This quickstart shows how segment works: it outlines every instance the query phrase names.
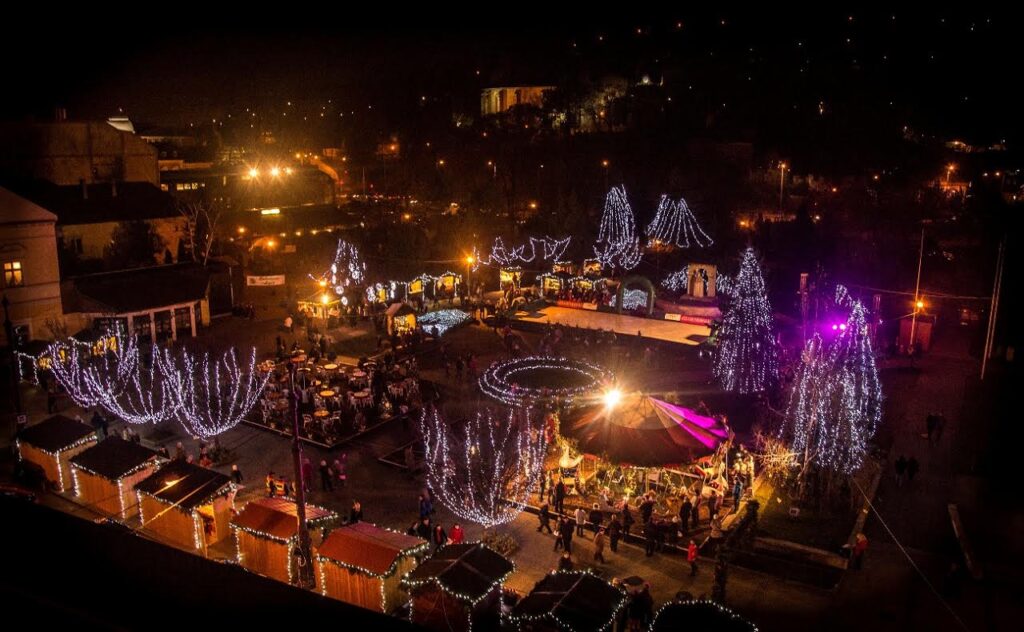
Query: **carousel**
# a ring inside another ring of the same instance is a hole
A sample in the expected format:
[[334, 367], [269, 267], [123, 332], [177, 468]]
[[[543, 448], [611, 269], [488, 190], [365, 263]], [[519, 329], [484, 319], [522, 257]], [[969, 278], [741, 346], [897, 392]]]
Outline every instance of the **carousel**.
[[604, 511], [615, 511], [639, 496], [653, 498], [661, 512], [675, 514], [683, 496], [699, 495], [706, 498], [714, 492], [723, 499], [728, 491], [729, 456], [732, 434], [724, 421], [641, 393], [623, 394], [613, 389], [605, 394], [604, 401], [570, 411], [560, 419], [560, 435], [553, 440], [560, 447], [548, 465], [555, 482], [560, 478], [569, 492], [588, 507], [597, 502]]

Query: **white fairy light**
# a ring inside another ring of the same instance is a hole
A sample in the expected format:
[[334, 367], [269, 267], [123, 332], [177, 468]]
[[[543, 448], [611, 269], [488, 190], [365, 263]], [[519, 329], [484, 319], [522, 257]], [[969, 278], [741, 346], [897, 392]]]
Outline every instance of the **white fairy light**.
[[642, 256], [639, 240], [636, 230], [634, 213], [629, 204], [624, 186], [611, 188], [607, 194], [600, 224], [598, 238], [594, 248], [595, 255], [602, 265], [629, 270], [637, 266]]
[[442, 336], [449, 330], [465, 323], [472, 319], [470, 315], [462, 310], [454, 309], [435, 310], [422, 315], [417, 318], [417, 322], [424, 330], [428, 332], [432, 329], [436, 329], [437, 335]]
[[491, 266], [492, 265], [509, 266], [519, 262], [530, 263], [536, 260], [539, 255], [543, 261], [559, 261], [571, 242], [571, 237], [559, 239], [546, 236], [541, 238], [530, 237], [527, 243], [517, 247], [507, 248], [501, 237], [496, 237], [489, 256], [481, 257], [475, 247], [473, 252], [474, 272], [479, 265]]
[[[628, 289], [623, 291], [623, 309], [630, 310], [646, 307], [648, 296], [646, 291], [637, 289]], [[617, 307], [617, 297], [612, 295], [611, 306]]]
[[208, 352], [197, 358], [186, 350], [176, 354], [169, 350], [160, 351], [156, 356], [164, 387], [172, 407], [172, 417], [179, 421], [192, 436], [207, 438], [217, 435], [233, 427], [245, 419], [260, 397], [271, 374], [257, 370], [255, 348], [251, 351], [248, 367], [244, 370], [240, 367], [235, 350], [231, 349], [220, 358], [212, 361]]
[[361, 286], [365, 280], [366, 264], [362, 260], [358, 249], [355, 245], [343, 239], [339, 239], [333, 261], [329, 269], [318, 277], [309, 276], [323, 285], [329, 284], [339, 295], [343, 294], [348, 287]]
[[693, 213], [683, 198], [673, 201], [666, 195], [662, 195], [654, 218], [647, 228], [648, 242], [648, 247], [659, 246], [671, 246], [687, 248], [692, 245], [698, 247], [706, 247], [713, 244], [713, 240], [702, 230]]
[[[606, 369], [582, 360], [541, 356], [530, 356], [502, 362], [493, 363], [479, 378], [478, 383], [483, 393], [510, 406], [528, 406], [542, 399], [549, 398], [556, 398], [566, 403], [581, 395], [598, 390], [603, 384], [611, 382], [614, 376]], [[516, 375], [539, 370], [553, 370], [577, 374], [586, 378], [586, 383], [573, 387], [560, 387], [552, 385], [541, 387], [523, 387], [516, 383]]]
[[719, 340], [715, 353], [713, 372], [725, 390], [743, 393], [753, 393], [763, 391], [778, 377], [777, 359], [771, 309], [764, 280], [753, 248], [747, 248], [743, 254], [735, 285], [729, 295], [730, 305], [724, 315], [718, 336]]
[[689, 279], [688, 280], [689, 266], [687, 265], [680, 270], [669, 274], [662, 282], [662, 286], [667, 289], [673, 291], [687, 291]]
[[479, 524], [485, 529], [510, 522], [520, 514], [540, 479], [546, 447], [544, 433], [530, 427], [529, 410], [510, 411], [506, 422], [494, 419], [490, 411], [478, 412], [463, 424], [449, 426], [435, 408], [423, 413], [421, 424], [428, 478], [431, 488], [445, 506], [461, 519]]

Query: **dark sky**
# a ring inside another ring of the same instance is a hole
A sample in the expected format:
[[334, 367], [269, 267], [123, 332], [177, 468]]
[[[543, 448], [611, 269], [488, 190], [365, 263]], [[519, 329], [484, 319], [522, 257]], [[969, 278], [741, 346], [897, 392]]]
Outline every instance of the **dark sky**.
[[278, 18], [271, 9], [253, 7], [254, 16], [210, 17], [207, 11], [180, 5], [154, 5], [135, 15], [91, 13], [81, 19], [26, 16], [10, 36], [0, 39], [6, 92], [0, 111], [4, 119], [51, 115], [55, 104], [67, 107], [72, 118], [108, 116], [123, 108], [133, 119], [162, 124], [182, 124], [252, 108], [280, 107], [286, 101], [317, 103], [329, 99], [347, 109], [375, 103], [380, 107], [422, 93], [471, 106], [479, 87], [493, 80], [543, 83], [572, 74], [629, 76], [651, 69], [679, 82], [701, 81], [695, 88], [717, 99], [733, 96], [749, 108], [765, 105], [803, 107], [889, 107], [895, 120], [903, 116], [915, 127], [986, 143], [1019, 136], [1021, 39], [1018, 16], [996, 8], [910, 9], [889, 12], [850, 10], [740, 12], [736, 10], [632, 18], [619, 10], [606, 20], [592, 6], [590, 19], [535, 7], [498, 5], [445, 18], [426, 13], [396, 21], [393, 16], [315, 15], [316, 9], [306, 6], [281, 9], [304, 12], [301, 22]]

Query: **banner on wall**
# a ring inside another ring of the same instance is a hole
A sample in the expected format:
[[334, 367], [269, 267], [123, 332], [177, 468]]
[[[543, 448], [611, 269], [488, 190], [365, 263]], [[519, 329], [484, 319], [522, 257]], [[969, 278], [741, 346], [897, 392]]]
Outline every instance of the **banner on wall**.
[[285, 285], [285, 275], [272, 275], [258, 276], [246, 275], [246, 286], [278, 286]]

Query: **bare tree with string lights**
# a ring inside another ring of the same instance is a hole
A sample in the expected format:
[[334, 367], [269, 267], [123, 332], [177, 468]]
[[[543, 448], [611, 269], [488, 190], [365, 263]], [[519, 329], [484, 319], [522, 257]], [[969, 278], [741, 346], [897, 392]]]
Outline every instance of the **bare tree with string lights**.
[[[51, 360], [51, 371], [57, 381], [73, 401], [81, 407], [102, 405], [121, 395], [126, 388], [130, 388], [138, 367], [137, 345], [134, 336], [126, 336], [120, 330], [104, 333], [96, 346], [71, 339], [51, 343], [47, 349]], [[139, 423], [133, 419], [125, 419], [134, 423]]]
[[461, 519], [479, 524], [486, 530], [512, 521], [521, 513], [533, 488], [539, 483], [545, 452], [545, 440], [542, 432], [530, 425], [528, 409], [513, 409], [506, 420], [495, 418], [491, 411], [478, 411], [464, 422], [449, 424], [435, 408], [423, 413], [421, 427], [425, 449], [428, 482], [441, 503]]
[[766, 390], [778, 377], [777, 353], [772, 324], [772, 313], [761, 268], [753, 249], [748, 247], [743, 253], [739, 272], [729, 285], [727, 292], [729, 306], [724, 315], [718, 336], [719, 342], [715, 353], [713, 371], [724, 390], [742, 393], [756, 393]]
[[595, 257], [605, 266], [611, 266], [613, 270], [618, 267], [624, 270], [634, 269], [639, 263], [643, 253], [640, 248], [640, 238], [637, 233], [634, 213], [628, 201], [624, 186], [610, 188], [607, 195], [600, 223], [598, 239], [594, 246]]
[[191, 435], [201, 438], [211, 438], [237, 425], [250, 413], [260, 397], [269, 378], [269, 373], [262, 373], [257, 369], [255, 348], [251, 352], [247, 366], [240, 364], [235, 350], [231, 349], [218, 358], [206, 353], [195, 355], [186, 350], [177, 351], [163, 350], [156, 354], [158, 371], [171, 406], [172, 417], [181, 423]]

